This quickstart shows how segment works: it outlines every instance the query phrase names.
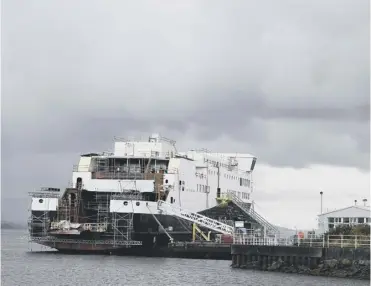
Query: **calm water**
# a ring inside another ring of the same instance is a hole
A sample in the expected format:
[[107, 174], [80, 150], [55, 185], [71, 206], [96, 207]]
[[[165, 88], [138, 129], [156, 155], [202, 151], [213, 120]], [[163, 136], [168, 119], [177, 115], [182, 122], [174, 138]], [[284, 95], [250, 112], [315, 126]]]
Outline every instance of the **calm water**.
[[[1, 281], [3, 286], [32, 285], [40, 286], [45, 285], [123, 285], [127, 286], [148, 285], [226, 285], [265, 285], [269, 286], [278, 285], [311, 285], [315, 286], [326, 285], [369, 285], [368, 281], [355, 281], [349, 280], [276, 273], [261, 272], [235, 269], [231, 269], [229, 261], [196, 260], [161, 258], [144, 258], [91, 255], [63, 255], [53, 252], [30, 252], [28, 242], [21, 238], [27, 234], [23, 231], [3, 230], [2, 234], [1, 257]], [[33, 251], [40, 251], [41, 247], [33, 245]]]

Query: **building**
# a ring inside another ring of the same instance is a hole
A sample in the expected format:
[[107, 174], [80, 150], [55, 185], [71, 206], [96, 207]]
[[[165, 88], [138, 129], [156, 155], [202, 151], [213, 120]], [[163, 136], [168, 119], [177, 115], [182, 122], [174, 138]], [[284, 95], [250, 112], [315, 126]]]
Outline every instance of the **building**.
[[370, 207], [364, 206], [358, 206], [354, 205], [349, 207], [344, 208], [328, 212], [318, 215], [318, 233], [321, 234], [326, 232], [340, 225], [344, 225], [371, 224], [370, 213]]

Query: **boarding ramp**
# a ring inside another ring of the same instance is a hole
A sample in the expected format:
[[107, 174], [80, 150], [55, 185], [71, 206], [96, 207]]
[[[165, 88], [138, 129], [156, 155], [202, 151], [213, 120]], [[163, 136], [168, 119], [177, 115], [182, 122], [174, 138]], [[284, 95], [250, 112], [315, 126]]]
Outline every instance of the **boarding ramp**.
[[273, 225], [266, 220], [244, 202], [232, 192], [228, 190], [227, 194], [228, 198], [230, 198], [232, 202], [236, 205], [244, 212], [248, 215], [258, 223], [265, 229], [265, 233], [266, 235], [275, 236], [279, 235], [279, 230]]
[[165, 202], [161, 200], [159, 200], [157, 205], [158, 209], [161, 213], [178, 217], [186, 220], [201, 226], [219, 233], [233, 235], [234, 231], [234, 227], [223, 223], [217, 220], [212, 219], [206, 216], [186, 210], [178, 206], [171, 204]]

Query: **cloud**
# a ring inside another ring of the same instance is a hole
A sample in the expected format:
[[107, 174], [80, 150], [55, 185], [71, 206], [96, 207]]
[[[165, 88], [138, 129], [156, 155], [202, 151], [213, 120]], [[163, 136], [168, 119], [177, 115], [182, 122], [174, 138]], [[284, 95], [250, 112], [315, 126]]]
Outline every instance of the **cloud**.
[[[266, 165], [302, 168], [317, 164], [353, 167], [369, 171], [370, 128], [369, 1], [361, 0], [293, 1], [234, 1], [227, 4], [223, 1], [191, 1], [184, 2], [164, 1], [114, 1], [106, 2], [90, 0], [59, 2], [42, 0], [34, 1], [9, 0], [3, 2], [2, 35], [2, 152], [3, 170], [9, 174], [17, 172], [16, 166], [22, 165], [25, 157], [35, 170], [39, 167], [39, 156], [64, 156], [72, 161], [74, 154], [110, 148], [113, 135], [136, 135], [160, 131], [164, 136], [173, 138], [179, 142], [180, 148], [205, 147], [214, 151], [235, 151], [253, 153]], [[6, 177], [2, 181], [5, 192], [12, 188], [12, 182]], [[40, 179], [29, 177], [28, 185], [43, 185]], [[65, 172], [61, 166], [55, 168], [55, 173]]]
[[273, 167], [266, 165], [258, 165], [255, 171], [254, 177], [256, 186], [253, 196], [256, 203], [256, 211], [262, 214], [274, 223], [288, 228], [309, 229], [317, 229], [317, 215], [320, 214], [320, 196], [319, 192], [323, 190], [323, 212], [330, 211], [354, 205], [354, 200], [358, 200], [360, 206], [363, 204], [362, 199], [366, 198], [369, 206], [370, 196], [370, 177], [369, 173], [361, 172], [356, 168], [346, 167], [339, 167], [320, 165], [316, 165], [303, 169], [296, 169], [288, 167], [284, 168]]

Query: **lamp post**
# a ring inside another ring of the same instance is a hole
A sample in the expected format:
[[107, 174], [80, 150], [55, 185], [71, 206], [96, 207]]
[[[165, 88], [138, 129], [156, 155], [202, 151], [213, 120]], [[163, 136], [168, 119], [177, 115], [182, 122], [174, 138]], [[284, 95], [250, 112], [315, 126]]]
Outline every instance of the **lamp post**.
[[363, 199], [364, 206], [366, 206], [367, 199]]
[[320, 203], [320, 212], [322, 215], [323, 205], [323, 191], [320, 191], [321, 200]]

